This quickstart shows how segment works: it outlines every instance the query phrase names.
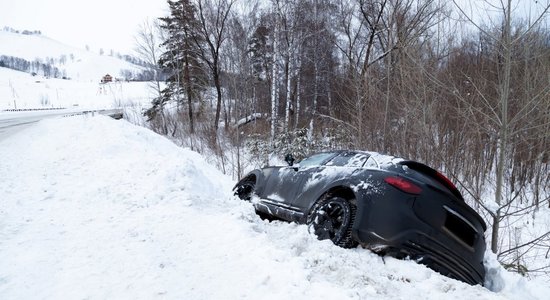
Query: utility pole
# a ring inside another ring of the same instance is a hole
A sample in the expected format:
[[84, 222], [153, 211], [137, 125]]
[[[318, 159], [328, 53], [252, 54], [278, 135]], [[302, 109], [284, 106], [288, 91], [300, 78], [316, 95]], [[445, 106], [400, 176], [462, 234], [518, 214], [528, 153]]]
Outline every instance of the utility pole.
[[9, 80], [9, 85], [12, 92], [13, 99], [14, 105], [14, 109], [17, 109], [16, 98], [17, 98], [17, 94], [11, 82], [11, 80]]

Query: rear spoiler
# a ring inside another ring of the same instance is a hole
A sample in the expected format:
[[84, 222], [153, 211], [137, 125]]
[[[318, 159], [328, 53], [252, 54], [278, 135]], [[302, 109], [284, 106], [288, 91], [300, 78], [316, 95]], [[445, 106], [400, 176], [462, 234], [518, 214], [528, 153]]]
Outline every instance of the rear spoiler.
[[432, 168], [428, 166], [418, 162], [414, 161], [402, 161], [397, 164], [406, 166], [431, 178], [446, 187], [454, 196], [463, 201], [465, 200], [462, 195], [457, 188], [446, 176]]

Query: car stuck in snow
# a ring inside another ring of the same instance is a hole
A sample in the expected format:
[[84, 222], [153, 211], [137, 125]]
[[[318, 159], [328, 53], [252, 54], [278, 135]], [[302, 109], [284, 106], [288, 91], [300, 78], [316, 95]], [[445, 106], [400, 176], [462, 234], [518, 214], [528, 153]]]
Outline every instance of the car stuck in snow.
[[484, 236], [486, 225], [482, 218], [465, 202], [461, 194], [452, 182], [439, 172], [421, 163], [372, 152], [339, 150], [314, 154], [295, 164], [292, 155], [286, 156], [287, 166], [267, 167], [254, 170], [242, 178], [233, 189], [240, 199], [251, 201], [258, 215], [271, 219], [279, 219], [308, 225], [309, 229], [320, 239], [329, 239], [339, 247], [352, 248], [360, 245], [382, 255], [389, 255], [399, 258], [411, 258], [446, 276], [472, 284], [483, 284], [485, 272], [483, 261], [486, 246]]

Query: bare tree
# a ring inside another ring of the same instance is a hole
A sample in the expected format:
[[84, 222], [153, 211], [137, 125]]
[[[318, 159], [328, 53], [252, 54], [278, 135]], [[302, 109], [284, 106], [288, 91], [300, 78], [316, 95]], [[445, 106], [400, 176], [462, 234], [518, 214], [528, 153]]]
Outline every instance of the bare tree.
[[[497, 30], [489, 30], [484, 28], [455, 1], [455, 5], [469, 22], [481, 32], [482, 37], [496, 50], [494, 83], [496, 88], [494, 93], [486, 93], [487, 89], [473, 82], [475, 92], [481, 99], [481, 106], [473, 104], [460, 98], [467, 109], [481, 115], [495, 130], [497, 138], [495, 147], [496, 151], [495, 184], [495, 197], [496, 209], [489, 210], [492, 218], [491, 243], [491, 250], [495, 253], [499, 252], [500, 231], [502, 220], [507, 217], [509, 212], [517, 198], [513, 196], [514, 187], [507, 184], [508, 172], [514, 164], [514, 149], [517, 144], [517, 137], [522, 132], [533, 125], [525, 122], [527, 118], [533, 117], [530, 113], [538, 110], [545, 103], [537, 100], [548, 97], [550, 91], [547, 87], [540, 89], [535, 93], [530, 92], [532, 98], [518, 102], [514, 99], [519, 96], [514, 88], [512, 69], [517, 65], [515, 49], [522, 49], [525, 37], [537, 28], [546, 15], [550, 8], [550, 3], [540, 3], [540, 13], [527, 27], [514, 26], [513, 15], [514, 6], [512, 0], [508, 0], [496, 6], [489, 2], [485, 3], [498, 10], [501, 15], [501, 24], [492, 27]], [[529, 90], [534, 87], [524, 86], [523, 90]], [[548, 124], [537, 124], [536, 127], [544, 127]]]
[[[396, 87], [395, 83], [391, 78], [399, 73], [398, 63], [406, 58], [407, 52], [411, 51], [430, 40], [433, 29], [439, 22], [438, 14], [443, 10], [436, 0], [415, 1], [411, 0], [392, 0], [372, 1], [360, 0], [356, 2], [350, 1], [343, 1], [339, 7], [339, 22], [340, 34], [336, 43], [343, 60], [347, 62], [342, 78], [345, 81], [341, 85], [350, 87], [348, 91], [340, 90], [340, 98], [348, 111], [353, 112], [346, 116], [346, 122], [354, 133], [356, 146], [365, 147], [368, 140], [369, 148], [377, 150], [388, 150], [393, 138], [388, 135], [389, 124], [392, 120], [390, 113], [391, 104], [390, 87]], [[399, 107], [394, 102], [393, 107]]]
[[[222, 46], [226, 38], [226, 29], [231, 10], [236, 0], [196, 0], [197, 12], [202, 36], [201, 40], [194, 39], [200, 51], [200, 56], [208, 67], [210, 71], [215, 88], [217, 97], [214, 124], [213, 130], [217, 133], [219, 126], [220, 116], [223, 97], [222, 92], [220, 57], [222, 53]], [[225, 128], [229, 128], [229, 121], [226, 117], [225, 122]]]
[[162, 43], [163, 39], [161, 36], [160, 26], [157, 20], [152, 20], [146, 19], [143, 23], [139, 25], [138, 31], [135, 40], [135, 50], [139, 57], [146, 62], [153, 73], [153, 85], [152, 87], [156, 96], [160, 97], [161, 93], [159, 59], [161, 52], [160, 44]]

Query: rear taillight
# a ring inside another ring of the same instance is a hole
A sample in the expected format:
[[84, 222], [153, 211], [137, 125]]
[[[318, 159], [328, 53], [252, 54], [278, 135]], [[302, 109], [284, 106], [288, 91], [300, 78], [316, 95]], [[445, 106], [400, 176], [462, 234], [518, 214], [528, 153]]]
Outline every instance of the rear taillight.
[[387, 183], [400, 190], [404, 192], [417, 195], [421, 193], [422, 192], [421, 188], [410, 181], [400, 177], [391, 176], [384, 179]]
[[436, 172], [436, 174], [437, 178], [449, 188], [452, 190], [457, 190], [456, 186], [445, 176], [442, 174], [438, 172]]

